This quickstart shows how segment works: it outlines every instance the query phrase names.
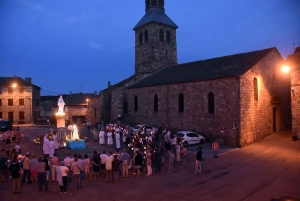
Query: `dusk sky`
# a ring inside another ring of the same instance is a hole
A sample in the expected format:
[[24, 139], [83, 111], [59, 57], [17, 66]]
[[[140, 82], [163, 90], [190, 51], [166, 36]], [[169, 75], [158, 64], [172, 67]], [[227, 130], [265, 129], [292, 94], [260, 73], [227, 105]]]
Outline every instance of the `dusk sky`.
[[[79, 93], [82, 87], [82, 93], [91, 93], [105, 89], [109, 80], [113, 85], [134, 74], [134, 33], [133, 28], [145, 13], [145, 0], [0, 0], [0, 77], [9, 77], [15, 75], [21, 77], [32, 77], [32, 83], [42, 88], [41, 95], [55, 95], [72, 92]], [[178, 25], [177, 34], [177, 43], [178, 63], [183, 63], [274, 47], [278, 49], [284, 59], [293, 52], [293, 47], [300, 46], [300, 0], [165, 0], [165, 13]]]

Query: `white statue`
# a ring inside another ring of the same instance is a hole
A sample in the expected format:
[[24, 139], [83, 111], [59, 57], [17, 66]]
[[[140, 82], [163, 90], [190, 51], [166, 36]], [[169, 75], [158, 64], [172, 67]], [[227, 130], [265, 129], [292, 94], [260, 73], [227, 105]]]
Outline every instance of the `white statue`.
[[76, 126], [77, 125], [73, 125], [73, 131], [72, 129], [71, 139], [74, 140], [78, 140], [79, 138], [78, 130]]
[[63, 99], [61, 95], [60, 98], [58, 100], [58, 104], [57, 104], [59, 108], [58, 111], [58, 113], [64, 113], [64, 106], [65, 104]]

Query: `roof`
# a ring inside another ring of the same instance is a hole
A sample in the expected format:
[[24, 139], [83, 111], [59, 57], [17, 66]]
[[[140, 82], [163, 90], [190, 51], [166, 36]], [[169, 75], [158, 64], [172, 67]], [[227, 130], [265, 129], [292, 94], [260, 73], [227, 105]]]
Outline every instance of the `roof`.
[[146, 10], [146, 13], [142, 18], [136, 25], [133, 29], [134, 30], [135, 30], [140, 27], [151, 22], [156, 22], [168, 25], [172, 27], [178, 28], [178, 26], [165, 14], [164, 9], [158, 8], [151, 8]]
[[18, 87], [19, 86], [32, 86], [36, 87], [40, 89], [40, 87], [31, 83], [28, 81], [19, 77], [15, 76], [16, 77], [0, 77], [0, 86], [12, 86], [13, 83], [16, 83]]
[[166, 85], [187, 82], [201, 81], [205, 80], [225, 78], [232, 77], [237, 77], [241, 76], [254, 66], [261, 60], [274, 50], [278, 52], [276, 48], [269, 48], [267, 49], [250, 52], [221, 57], [187, 63], [180, 64], [166, 67], [130, 86], [127, 88], [136, 88], [153, 86]]
[[[92, 98], [96, 95], [92, 93], [79, 93], [77, 94], [63, 94], [62, 96], [64, 101], [66, 105], [86, 105], [87, 103], [86, 99]], [[47, 102], [45, 101], [53, 102], [57, 102], [60, 96], [61, 95], [56, 95], [58, 96], [41, 96], [41, 102]]]

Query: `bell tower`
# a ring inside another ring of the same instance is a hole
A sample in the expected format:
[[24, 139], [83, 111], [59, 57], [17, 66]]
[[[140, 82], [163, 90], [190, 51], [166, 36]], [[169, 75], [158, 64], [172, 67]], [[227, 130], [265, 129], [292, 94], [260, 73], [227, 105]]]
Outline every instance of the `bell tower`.
[[135, 73], [152, 73], [164, 67], [177, 64], [177, 53], [176, 34], [176, 30], [178, 27], [165, 13], [164, 4], [164, 0], [145, 0], [146, 8], [146, 13], [133, 29], [135, 32]]

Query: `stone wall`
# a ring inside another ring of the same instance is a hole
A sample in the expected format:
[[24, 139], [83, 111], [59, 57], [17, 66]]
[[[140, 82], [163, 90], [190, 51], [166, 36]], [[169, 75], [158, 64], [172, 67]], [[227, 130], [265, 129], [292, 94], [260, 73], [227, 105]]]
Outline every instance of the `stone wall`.
[[[235, 77], [230, 79], [222, 79], [190, 83], [177, 84], [166, 86], [156, 86], [152, 87], [127, 89], [128, 105], [128, 119], [133, 123], [145, 123], [159, 127], [165, 127], [168, 125], [170, 129], [179, 130], [191, 130], [202, 134], [210, 141], [216, 141], [233, 146], [236, 145], [237, 130], [232, 129], [232, 124], [238, 122], [238, 113], [237, 109], [238, 99], [237, 92], [238, 81]], [[213, 91], [215, 103], [214, 114], [208, 114], [208, 93]], [[184, 96], [184, 112], [179, 112], [179, 95], [181, 92]], [[154, 112], [154, 95], [158, 94], [158, 112]], [[135, 95], [138, 99], [138, 111], [135, 111]], [[220, 133], [223, 126], [225, 133]]]
[[300, 69], [297, 70], [292, 72], [291, 77], [291, 85], [292, 89], [291, 93], [292, 109], [292, 133], [293, 135], [298, 137], [299, 140], [300, 138]]
[[[135, 32], [135, 73], [145, 73], [154, 72], [164, 67], [177, 64], [177, 54], [176, 33], [176, 29], [172, 27], [154, 22], [148, 24], [139, 28]], [[159, 41], [159, 32], [160, 28], [164, 30], [164, 41]], [[167, 42], [166, 31], [170, 31], [171, 38], [170, 42]], [[139, 45], [139, 34], [143, 32], [143, 43]], [[144, 34], [146, 29], [148, 30], [148, 42], [145, 42]]]
[[[247, 145], [257, 141], [272, 133], [287, 129], [290, 127], [290, 114], [289, 91], [289, 81], [288, 77], [280, 72], [280, 66], [282, 63], [282, 58], [275, 50], [267, 56], [249, 71], [240, 78], [240, 114], [241, 118], [240, 127], [240, 142], [241, 146]], [[258, 87], [258, 101], [254, 101], [254, 86], [253, 81], [255, 77], [257, 79]]]

